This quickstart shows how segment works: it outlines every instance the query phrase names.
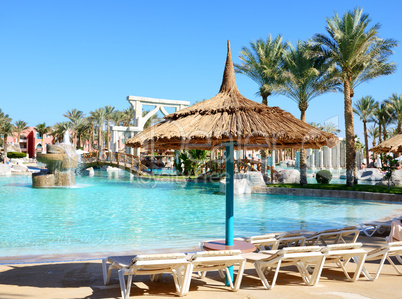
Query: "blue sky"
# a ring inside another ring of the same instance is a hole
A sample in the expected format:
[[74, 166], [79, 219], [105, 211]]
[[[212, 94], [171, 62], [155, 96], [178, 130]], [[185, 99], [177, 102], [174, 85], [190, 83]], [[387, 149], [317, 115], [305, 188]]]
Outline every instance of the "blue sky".
[[[226, 55], [226, 42], [230, 39], [233, 59], [236, 64], [242, 47], [259, 38], [266, 38], [270, 34], [274, 37], [281, 33], [286, 41], [306, 40], [316, 33], [325, 33], [326, 18], [332, 17], [335, 11], [341, 14], [358, 6], [371, 16], [372, 24], [381, 23], [380, 36], [402, 41], [402, 25], [400, 19], [402, 2], [388, 0], [380, 1], [162, 1], [112, 1], [94, 0], [24, 1], [20, 0], [10, 1], [0, 0], [0, 25], [2, 45], [0, 49], [0, 108], [14, 120], [26, 120], [31, 127], [45, 121], [47, 125], [66, 120], [62, 115], [75, 107], [87, 114], [92, 110], [108, 105], [121, 109], [129, 107], [125, 97], [130, 95], [195, 102], [215, 96], [220, 88]], [[402, 77], [401, 72], [402, 50], [399, 46], [390, 60], [399, 64], [396, 74], [379, 78], [359, 86], [355, 91], [354, 101], [369, 94], [379, 101], [389, 97], [393, 93], [402, 94]], [[337, 93], [320, 96], [311, 102], [306, 114], [306, 120], [322, 123], [328, 120], [338, 123], [344, 137], [343, 94]], [[256, 94], [258, 87], [252, 80], [237, 73], [236, 78], [239, 90], [245, 97], [258, 102], [262, 101]], [[269, 106], [278, 106], [299, 118], [300, 113], [295, 103], [282, 95], [269, 98]], [[355, 131], [362, 138], [362, 124], [355, 115]]]

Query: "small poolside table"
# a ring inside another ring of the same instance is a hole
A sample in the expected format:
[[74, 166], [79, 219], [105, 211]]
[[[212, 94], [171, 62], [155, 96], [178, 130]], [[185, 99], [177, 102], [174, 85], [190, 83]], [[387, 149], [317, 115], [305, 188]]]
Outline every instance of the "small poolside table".
[[220, 240], [216, 240], [208, 241], [203, 243], [203, 249], [207, 251], [228, 250], [241, 250], [242, 253], [247, 253], [254, 252], [257, 248], [252, 244], [246, 241], [234, 240], [234, 244], [233, 246], [229, 246], [225, 245], [225, 241], [226, 240], [222, 239]]

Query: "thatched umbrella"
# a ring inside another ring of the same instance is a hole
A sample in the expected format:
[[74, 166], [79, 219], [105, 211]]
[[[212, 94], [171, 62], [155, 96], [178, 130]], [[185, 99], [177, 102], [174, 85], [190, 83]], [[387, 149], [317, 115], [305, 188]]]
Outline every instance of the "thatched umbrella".
[[370, 151], [377, 153], [386, 153], [390, 152], [395, 153], [402, 152], [402, 133], [400, 133], [396, 135], [389, 139], [370, 149]]
[[234, 166], [233, 155], [234, 147], [247, 148], [319, 148], [326, 145], [332, 148], [339, 140], [332, 134], [324, 132], [296, 118], [291, 114], [276, 107], [269, 107], [250, 100], [241, 95], [236, 86], [234, 69], [230, 49], [230, 45], [228, 41], [228, 53], [221, 87], [219, 93], [212, 98], [166, 116], [163, 121], [152, 126], [126, 141], [126, 145], [130, 147], [140, 147], [172, 149], [212, 149], [218, 146], [226, 146], [226, 245], [233, 245], [233, 208]]

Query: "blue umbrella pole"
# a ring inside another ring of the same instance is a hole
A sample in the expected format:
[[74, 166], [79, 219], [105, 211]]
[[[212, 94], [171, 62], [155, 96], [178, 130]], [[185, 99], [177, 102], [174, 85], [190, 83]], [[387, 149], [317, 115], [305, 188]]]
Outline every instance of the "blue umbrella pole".
[[[226, 223], [225, 246], [233, 246], [234, 244], [234, 184], [234, 143], [227, 143], [226, 146]], [[232, 280], [233, 280], [233, 265], [229, 269]], [[226, 280], [226, 285], [230, 285], [227, 279]]]

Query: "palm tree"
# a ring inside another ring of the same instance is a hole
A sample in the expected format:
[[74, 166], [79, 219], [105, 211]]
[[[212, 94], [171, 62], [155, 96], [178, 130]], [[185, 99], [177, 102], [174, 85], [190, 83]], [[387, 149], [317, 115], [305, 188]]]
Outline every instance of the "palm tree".
[[106, 116], [106, 127], [107, 131], [106, 134], [106, 143], [107, 149], [110, 149], [110, 145], [109, 130], [109, 120], [112, 118], [115, 107], [109, 106], [105, 106]]
[[53, 130], [51, 133], [51, 134], [53, 137], [53, 144], [58, 143], [56, 142], [60, 143], [63, 142], [63, 139], [66, 131], [69, 130], [71, 123], [66, 121], [67, 122], [63, 122], [57, 123], [53, 126]]
[[389, 125], [393, 122], [393, 113], [394, 113], [393, 109], [389, 104], [384, 101], [378, 105], [378, 106], [373, 113], [373, 117], [369, 120], [378, 124], [379, 130], [379, 143], [386, 140], [387, 138], [387, 129]]
[[353, 112], [357, 115], [359, 116], [363, 123], [364, 137], [365, 146], [366, 152], [366, 158], [367, 166], [369, 163], [369, 154], [367, 127], [367, 122], [370, 121], [370, 118], [378, 107], [378, 103], [370, 96], [367, 96], [363, 97], [354, 104], [354, 107]]
[[116, 126], [122, 125], [121, 124], [125, 119], [125, 114], [122, 112], [117, 110], [113, 112], [111, 119], [114, 123], [115, 127]]
[[314, 122], [309, 122], [308, 124], [312, 125], [312, 126], [321, 130], [323, 130], [323, 126], [321, 124]]
[[82, 122], [82, 120], [84, 117], [85, 116], [83, 112], [79, 110], [75, 109], [70, 110], [72, 111], [67, 111], [67, 113], [62, 115], [67, 118], [71, 121], [72, 137], [73, 144], [74, 148], [77, 148], [77, 130], [79, 126]]
[[383, 39], [378, 36], [378, 32], [380, 25], [376, 23], [373, 27], [368, 28], [370, 21], [368, 14], [363, 14], [362, 9], [357, 8], [352, 11], [345, 12], [341, 19], [336, 12], [332, 19], [326, 19], [327, 25], [326, 30], [329, 35], [317, 34], [313, 37], [313, 42], [319, 47], [314, 54], [320, 56], [327, 58], [334, 66], [333, 75], [342, 81], [344, 96], [344, 105], [346, 140], [346, 154], [347, 186], [353, 186], [354, 182], [354, 172], [356, 168], [355, 153], [355, 147], [353, 115], [353, 110], [351, 98], [354, 93], [353, 87], [361, 83], [380, 76], [385, 75], [392, 74], [396, 68], [395, 64], [388, 62], [388, 57], [392, 52], [392, 48], [398, 45], [394, 39]]
[[78, 140], [77, 147], [79, 148], [83, 147], [82, 143], [83, 139], [84, 141], [90, 139], [91, 127], [91, 123], [88, 118], [83, 118], [77, 126], [77, 134]]
[[[0, 107], [0, 131], [1, 133], [3, 128], [8, 122], [9, 124], [12, 120], [9, 116], [9, 115], [4, 113], [1, 109]], [[6, 139], [4, 139], [3, 144], [7, 144]]]
[[311, 51], [311, 47], [305, 42], [298, 41], [295, 49], [289, 42], [288, 48], [284, 53], [283, 77], [284, 77], [283, 87], [281, 93], [288, 97], [299, 105], [298, 106], [301, 113], [300, 119], [305, 122], [305, 113], [311, 100], [327, 92], [335, 92], [338, 82], [331, 77], [328, 71], [329, 66], [322, 57], [313, 57], [308, 55]]
[[50, 133], [51, 127], [47, 126], [46, 126], [45, 122], [43, 123], [38, 124], [35, 128], [36, 130], [39, 134], [42, 140], [41, 145], [42, 143], [42, 148], [44, 147], [43, 140], [44, 134], [48, 133], [49, 131]]
[[20, 136], [22, 132], [23, 131], [27, 129], [28, 129], [27, 124], [27, 122], [21, 120], [19, 120], [14, 123], [15, 128], [14, 130], [17, 134], [17, 141], [18, 145], [20, 141]]
[[395, 121], [397, 125], [397, 129], [398, 133], [402, 133], [402, 95], [399, 95], [399, 96], [395, 93], [387, 100], [384, 101], [394, 110]]
[[134, 127], [135, 123], [135, 111], [134, 109], [130, 104], [129, 108], [125, 109], [123, 112], [125, 117], [125, 121], [124, 122], [126, 126], [130, 126], [132, 120], [132, 124]]
[[[337, 82], [330, 77], [329, 72], [327, 72], [328, 66], [323, 58], [319, 57], [314, 57], [307, 55], [311, 52], [309, 45], [305, 42], [298, 41], [295, 49], [289, 42], [288, 48], [284, 53], [283, 74], [284, 80], [282, 93], [298, 104], [299, 109], [301, 113], [300, 119], [305, 122], [305, 115], [309, 102], [316, 97], [324, 93], [332, 91], [336, 91]], [[307, 184], [307, 166], [305, 162], [305, 152], [302, 147], [300, 150], [300, 170], [301, 174], [300, 179], [300, 184], [303, 185]]]
[[14, 126], [9, 122], [4, 122], [2, 126], [1, 127], [1, 133], [4, 134], [4, 138], [3, 153], [3, 163], [6, 164], [7, 162], [7, 142], [8, 136], [12, 135], [14, 132]]
[[335, 123], [331, 122], [324, 122], [324, 124], [321, 128], [322, 131], [330, 133], [336, 135], [340, 133], [340, 131]]
[[268, 96], [279, 93], [282, 89], [282, 71], [281, 67], [283, 62], [283, 53], [286, 48], [286, 44], [282, 42], [282, 36], [279, 35], [273, 40], [270, 35], [265, 42], [262, 38], [250, 43], [250, 49], [243, 47], [241, 53], [240, 59], [243, 63], [234, 65], [237, 73], [243, 74], [249, 77], [258, 84], [259, 88], [257, 94], [261, 96], [263, 104], [268, 105]]
[[374, 147], [376, 144], [376, 138], [378, 138], [379, 132], [378, 127], [377, 127], [374, 125], [368, 128], [368, 135], [371, 139], [372, 137], [372, 146]]
[[90, 111], [91, 116], [95, 121], [98, 127], [98, 148], [99, 154], [101, 154], [103, 146], [102, 138], [103, 126], [105, 122], [106, 118], [106, 111], [103, 107], [91, 112]]

